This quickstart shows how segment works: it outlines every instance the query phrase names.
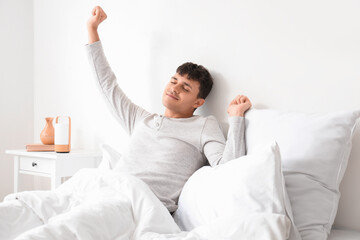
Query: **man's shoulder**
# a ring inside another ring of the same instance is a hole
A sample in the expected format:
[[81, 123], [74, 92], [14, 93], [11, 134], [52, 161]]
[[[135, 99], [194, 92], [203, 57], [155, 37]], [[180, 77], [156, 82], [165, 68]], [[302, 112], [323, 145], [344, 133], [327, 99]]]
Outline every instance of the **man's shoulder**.
[[204, 116], [200, 115], [195, 115], [192, 117], [196, 117], [200, 119], [205, 119], [206, 120], [207, 119], [216, 120], [216, 117], [213, 115]]
[[203, 124], [211, 124], [216, 123], [216, 125], [218, 121], [217, 120], [215, 116], [213, 115], [204, 116], [198, 115], [194, 115], [192, 118], [196, 121], [201, 122]]
[[214, 115], [211, 115], [203, 117], [204, 121], [204, 126], [207, 128], [218, 128], [220, 127], [219, 123], [217, 119]]
[[209, 116], [205, 116], [204, 118], [217, 121], [216, 117], [213, 115], [207, 115]]
[[218, 122], [217, 118], [213, 115], [211, 115], [203, 117], [208, 121], [212, 122], [216, 122], [217, 123]]

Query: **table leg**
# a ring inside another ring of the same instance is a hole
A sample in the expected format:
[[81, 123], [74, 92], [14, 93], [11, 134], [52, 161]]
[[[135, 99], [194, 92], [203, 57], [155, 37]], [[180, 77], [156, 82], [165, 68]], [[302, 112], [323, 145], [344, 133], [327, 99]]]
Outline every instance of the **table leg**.
[[19, 176], [19, 156], [14, 156], [14, 193], [17, 193], [18, 192]]
[[60, 177], [57, 175], [53, 175], [51, 178], [51, 190], [53, 190], [57, 188], [57, 187], [61, 185], [61, 177]]

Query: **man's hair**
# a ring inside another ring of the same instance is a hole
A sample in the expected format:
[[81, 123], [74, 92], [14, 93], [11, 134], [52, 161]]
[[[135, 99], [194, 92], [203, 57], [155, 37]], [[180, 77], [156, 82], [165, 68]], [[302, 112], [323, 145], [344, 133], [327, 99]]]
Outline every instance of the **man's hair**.
[[213, 85], [213, 79], [211, 75], [207, 69], [201, 65], [195, 64], [191, 62], [186, 62], [178, 67], [176, 71], [179, 74], [184, 77], [185, 75], [188, 79], [199, 82], [200, 86], [199, 88], [199, 92], [197, 97], [205, 99], [207, 97], [211, 90]]

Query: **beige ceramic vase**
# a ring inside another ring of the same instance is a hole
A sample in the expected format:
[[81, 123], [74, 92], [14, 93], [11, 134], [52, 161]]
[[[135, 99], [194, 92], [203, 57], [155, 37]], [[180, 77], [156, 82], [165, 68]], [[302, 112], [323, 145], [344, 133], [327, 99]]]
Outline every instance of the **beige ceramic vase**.
[[45, 117], [46, 123], [46, 124], [40, 135], [40, 138], [43, 144], [48, 145], [53, 145], [54, 143], [54, 128], [52, 124], [53, 118], [51, 117], [47, 117], [46, 119]]

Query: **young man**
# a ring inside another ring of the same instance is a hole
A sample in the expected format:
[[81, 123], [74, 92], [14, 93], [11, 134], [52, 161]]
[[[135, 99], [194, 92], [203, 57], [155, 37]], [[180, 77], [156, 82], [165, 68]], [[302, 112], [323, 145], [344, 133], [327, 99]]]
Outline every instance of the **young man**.
[[129, 149], [114, 169], [132, 174], [144, 181], [167, 208], [171, 213], [177, 209], [177, 201], [184, 184], [195, 171], [209, 162], [211, 167], [239, 157], [245, 154], [244, 129], [244, 114], [251, 106], [250, 100], [245, 96], [239, 95], [230, 103], [227, 111], [229, 115], [229, 134], [226, 142], [219, 125], [214, 117], [204, 117], [193, 115], [195, 109], [202, 106], [212, 87], [212, 77], [203, 66], [191, 63], [186, 63], [178, 67], [175, 75], [171, 77], [163, 93], [162, 102], [165, 107], [165, 115], [152, 114], [131, 102], [121, 90], [113, 73], [106, 59], [97, 30], [100, 23], [108, 17], [101, 7], [97, 6], [92, 11], [92, 16], [87, 23], [89, 38], [89, 43], [86, 47], [91, 68], [101, 93], [119, 122], [131, 136]]

